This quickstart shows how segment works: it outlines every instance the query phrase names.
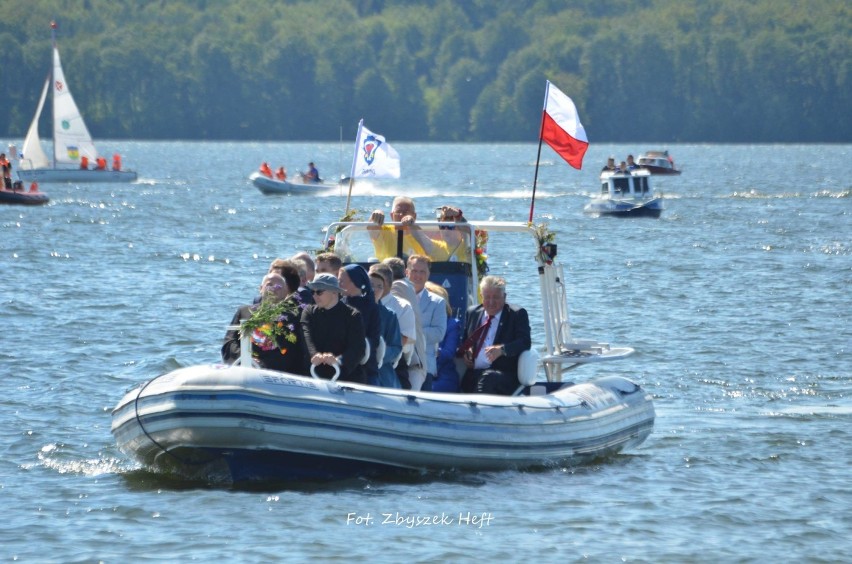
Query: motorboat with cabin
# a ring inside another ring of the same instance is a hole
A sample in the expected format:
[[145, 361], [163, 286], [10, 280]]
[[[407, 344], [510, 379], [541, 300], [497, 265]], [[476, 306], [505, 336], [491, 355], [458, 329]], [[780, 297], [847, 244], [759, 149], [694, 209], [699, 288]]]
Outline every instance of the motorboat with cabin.
[[651, 185], [651, 174], [647, 170], [637, 169], [624, 171], [603, 171], [600, 176], [601, 187], [598, 195], [594, 196], [584, 208], [585, 213], [597, 215], [610, 215], [620, 217], [648, 217], [659, 218], [664, 208], [662, 196], [655, 195]]
[[668, 151], [649, 151], [639, 156], [636, 162], [638, 166], [647, 170], [652, 174], [657, 175], [677, 175], [681, 174], [681, 170], [675, 167], [674, 162]]
[[[181, 368], [153, 378], [128, 391], [112, 411], [112, 432], [120, 449], [147, 468], [197, 479], [230, 482], [320, 480], [403, 472], [516, 470], [565, 466], [610, 455], [640, 445], [652, 432], [655, 415], [652, 396], [637, 383], [621, 376], [604, 376], [580, 383], [565, 378], [568, 371], [584, 365], [629, 357], [633, 349], [573, 336], [568, 315], [565, 272], [557, 257], [557, 247], [546, 227], [514, 222], [472, 221], [465, 223], [426, 221], [416, 224], [426, 237], [456, 237], [453, 255], [431, 263], [431, 279], [448, 290], [454, 314], [463, 318], [468, 307], [478, 303], [478, 281], [484, 273], [487, 241], [500, 240], [517, 246], [524, 239], [535, 256], [528, 269], [540, 292], [542, 326], [533, 327], [533, 347], [519, 358], [519, 387], [512, 396], [392, 389], [259, 369], [251, 363], [251, 342], [243, 337], [241, 360], [234, 365], [212, 363]], [[327, 227], [324, 249], [333, 249], [345, 262], [367, 266], [381, 258], [374, 243], [376, 225], [368, 222], [336, 222]], [[405, 257], [403, 225], [386, 223], [398, 242], [395, 256]]]

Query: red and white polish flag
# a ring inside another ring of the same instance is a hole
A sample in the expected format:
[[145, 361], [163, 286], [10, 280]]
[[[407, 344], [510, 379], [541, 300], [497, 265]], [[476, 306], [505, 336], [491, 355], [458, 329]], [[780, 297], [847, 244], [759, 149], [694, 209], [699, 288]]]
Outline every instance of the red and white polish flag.
[[581, 123], [575, 105], [572, 100], [549, 81], [547, 83], [541, 138], [574, 168], [581, 169], [583, 159], [589, 144], [584, 127]]

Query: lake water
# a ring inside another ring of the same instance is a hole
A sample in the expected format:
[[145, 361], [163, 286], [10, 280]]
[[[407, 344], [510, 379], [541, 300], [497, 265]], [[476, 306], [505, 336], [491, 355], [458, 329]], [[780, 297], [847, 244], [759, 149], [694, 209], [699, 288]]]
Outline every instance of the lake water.
[[[611, 562], [848, 561], [852, 528], [852, 325], [852, 185], [846, 173], [852, 146], [668, 146], [683, 176], [654, 179], [668, 206], [659, 220], [584, 217], [582, 207], [598, 187], [597, 174], [605, 159], [661, 147], [594, 144], [577, 172], [544, 147], [533, 214], [555, 231], [568, 282], [574, 336], [631, 346], [638, 352], [625, 360], [583, 367], [571, 374], [576, 381], [611, 373], [633, 378], [655, 396], [656, 430], [641, 447], [592, 465], [537, 472], [506, 472], [238, 489], [183, 482], [144, 471], [118, 451], [110, 433], [110, 411], [129, 387], [174, 368], [217, 360], [224, 328], [239, 305], [251, 299], [271, 259], [321, 247], [322, 227], [344, 214], [346, 194], [311, 197], [263, 196], [246, 178], [263, 160], [294, 172], [313, 159], [327, 178], [348, 171], [352, 145], [296, 143], [103, 142], [102, 150], [121, 150], [127, 167], [140, 170], [140, 182], [127, 185], [43, 185], [52, 202], [42, 208], [0, 207], [0, 316], [4, 320], [0, 406], [0, 559], [30, 562], [120, 562], [145, 560], [320, 561], [428, 561], [517, 560]], [[415, 197], [422, 218], [444, 202], [461, 206], [468, 217], [527, 221], [537, 148], [536, 144], [397, 144], [404, 177], [356, 186], [351, 202], [363, 217], [401, 193]], [[531, 246], [489, 247], [491, 272], [508, 278], [510, 302], [528, 307], [534, 324], [540, 321]], [[407, 519], [438, 515], [437, 523], [413, 527]], [[534, 329], [534, 342], [543, 343], [542, 330]]]

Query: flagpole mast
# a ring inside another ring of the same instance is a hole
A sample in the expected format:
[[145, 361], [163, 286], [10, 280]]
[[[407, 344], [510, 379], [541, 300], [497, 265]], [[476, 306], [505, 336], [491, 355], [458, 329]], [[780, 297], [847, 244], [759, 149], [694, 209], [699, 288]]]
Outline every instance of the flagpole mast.
[[348, 215], [350, 207], [350, 203], [352, 190], [354, 184], [355, 164], [357, 160], [357, 153], [360, 141], [363, 123], [363, 118], [359, 121], [358, 130], [356, 136], [355, 147], [353, 155], [353, 159], [349, 179], [349, 185], [345, 212], [344, 217]]
[[543, 139], [543, 130], [545, 117], [545, 113], [547, 108], [548, 91], [550, 83], [551, 82], [547, 81], [546, 91], [544, 101], [540, 126], [538, 150], [537, 155], [532, 195], [529, 218], [528, 222], [532, 225], [533, 219], [535, 192], [536, 194], [537, 178], [539, 169], [540, 157]]

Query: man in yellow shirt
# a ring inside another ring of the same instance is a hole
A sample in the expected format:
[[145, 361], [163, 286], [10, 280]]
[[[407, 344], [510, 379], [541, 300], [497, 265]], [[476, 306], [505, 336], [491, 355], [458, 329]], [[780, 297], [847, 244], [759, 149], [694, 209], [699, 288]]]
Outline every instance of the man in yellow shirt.
[[[399, 196], [394, 199], [391, 214], [392, 221], [401, 223], [403, 227], [402, 254], [406, 257], [417, 254], [428, 256], [432, 261], [444, 262], [449, 260], [450, 256], [447, 244], [442, 240], [432, 239], [415, 224], [416, 218], [416, 212], [414, 203], [412, 199], [404, 196]], [[370, 217], [370, 221], [377, 225], [371, 231], [376, 257], [380, 260], [393, 256], [397, 256], [398, 244], [398, 227], [383, 225], [385, 216], [383, 211], [375, 210]]]

